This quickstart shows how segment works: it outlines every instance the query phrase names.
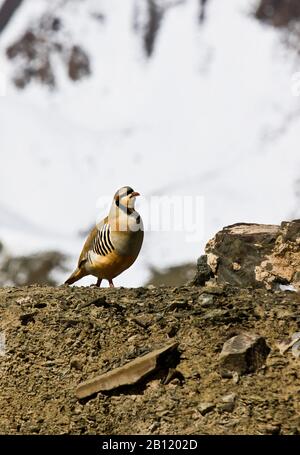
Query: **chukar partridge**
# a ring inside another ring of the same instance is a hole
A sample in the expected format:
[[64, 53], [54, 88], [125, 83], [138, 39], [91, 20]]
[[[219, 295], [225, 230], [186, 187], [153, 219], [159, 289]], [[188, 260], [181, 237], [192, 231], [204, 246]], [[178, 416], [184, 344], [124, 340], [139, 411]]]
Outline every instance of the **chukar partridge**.
[[142, 220], [140, 216], [135, 210], [135, 200], [139, 193], [135, 192], [131, 187], [125, 186], [117, 191], [114, 197], [108, 216], [101, 221], [93, 228], [88, 236], [81, 252], [76, 270], [72, 274], [66, 281], [65, 284], [72, 284], [86, 275], [92, 275], [97, 277], [97, 281], [96, 286], [100, 287], [102, 279], [108, 280], [110, 287], [114, 287], [113, 279], [132, 265], [138, 256], [143, 242], [144, 233]]

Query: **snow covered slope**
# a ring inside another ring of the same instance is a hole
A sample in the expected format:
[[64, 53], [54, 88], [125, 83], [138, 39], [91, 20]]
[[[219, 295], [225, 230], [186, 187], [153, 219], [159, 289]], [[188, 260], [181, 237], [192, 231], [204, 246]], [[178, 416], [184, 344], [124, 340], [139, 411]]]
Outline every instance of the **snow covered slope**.
[[[204, 209], [198, 235], [191, 242], [185, 232], [147, 232], [141, 256], [133, 267], [116, 280], [117, 285], [139, 286], [146, 279], [148, 265], [162, 266], [195, 260], [202, 252], [206, 241], [222, 226], [240, 221], [251, 222], [277, 223], [297, 212], [294, 184], [300, 173], [299, 137], [300, 117], [293, 115], [299, 108], [299, 99], [291, 95], [291, 74], [298, 69], [292, 55], [285, 53], [275, 29], [260, 24], [252, 16], [248, 0], [209, 1], [206, 20], [201, 26], [197, 20], [199, 1], [187, 0], [169, 9], [163, 18], [152, 57], [148, 59], [144, 55], [141, 41], [132, 23], [137, 2], [133, 0], [90, 0], [73, 2], [53, 2], [52, 7], [62, 20], [74, 40], [80, 42], [88, 52], [92, 63], [92, 76], [74, 84], [67, 79], [60, 61], [56, 62], [58, 86], [54, 93], [34, 84], [22, 92], [9, 85], [5, 96], [0, 99], [0, 238], [15, 253], [56, 248], [73, 255], [72, 266], [84, 240], [77, 233], [88, 228], [106, 210], [98, 205], [101, 196], [110, 198], [119, 186], [130, 185], [144, 195], [137, 207], [149, 222], [147, 211], [151, 195], [204, 197]], [[46, 7], [50, 2], [26, 0], [0, 39], [2, 73], [9, 79], [13, 66], [5, 58], [4, 51]], [[8, 226], [3, 217], [2, 205], [17, 215], [17, 222]], [[95, 13], [104, 15], [105, 20], [95, 20]]]

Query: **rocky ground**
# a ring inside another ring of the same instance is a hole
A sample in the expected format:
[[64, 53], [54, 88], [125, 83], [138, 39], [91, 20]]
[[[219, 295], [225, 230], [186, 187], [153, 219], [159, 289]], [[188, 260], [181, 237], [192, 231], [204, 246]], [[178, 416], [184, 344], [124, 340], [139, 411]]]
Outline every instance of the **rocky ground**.
[[[109, 289], [29, 286], [21, 288], [0, 288], [1, 332], [5, 334], [4, 355], [0, 356], [0, 433], [19, 434], [142, 434], [300, 434], [300, 361], [289, 351], [281, 355], [276, 344], [299, 330], [300, 320], [300, 293], [235, 288], [209, 285], [204, 287]], [[180, 356], [175, 357], [139, 384], [95, 395], [80, 401], [75, 394], [76, 386], [81, 382], [125, 364], [139, 356], [170, 343], [178, 340]], [[235, 335], [244, 332], [263, 336], [271, 350], [265, 364], [254, 373], [228, 378], [221, 377], [219, 355], [225, 342]]]

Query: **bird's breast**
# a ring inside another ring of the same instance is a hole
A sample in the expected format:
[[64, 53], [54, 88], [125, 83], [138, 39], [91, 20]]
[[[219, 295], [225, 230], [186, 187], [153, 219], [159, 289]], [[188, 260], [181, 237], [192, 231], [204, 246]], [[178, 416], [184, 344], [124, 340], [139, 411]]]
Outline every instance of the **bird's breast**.
[[89, 273], [99, 278], [109, 279], [113, 279], [121, 273], [132, 265], [136, 259], [137, 255], [121, 255], [114, 251], [105, 256], [98, 255], [94, 253], [91, 257], [91, 261], [89, 262], [88, 269]]
[[111, 236], [114, 247], [117, 254], [124, 256], [137, 256], [141, 248], [143, 242], [144, 232], [141, 230], [134, 232], [130, 231], [112, 232]]

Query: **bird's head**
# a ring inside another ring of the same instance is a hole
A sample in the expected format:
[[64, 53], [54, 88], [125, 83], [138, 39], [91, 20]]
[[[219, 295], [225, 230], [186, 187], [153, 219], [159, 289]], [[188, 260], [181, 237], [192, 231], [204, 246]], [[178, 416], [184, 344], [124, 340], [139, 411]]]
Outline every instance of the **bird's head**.
[[116, 206], [120, 207], [121, 206], [126, 208], [127, 209], [134, 209], [135, 201], [137, 196], [141, 195], [140, 194], [132, 189], [132, 188], [128, 186], [124, 186], [117, 191], [114, 197], [114, 201], [116, 205]]

